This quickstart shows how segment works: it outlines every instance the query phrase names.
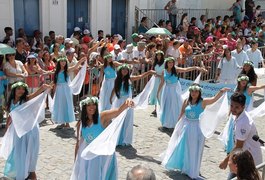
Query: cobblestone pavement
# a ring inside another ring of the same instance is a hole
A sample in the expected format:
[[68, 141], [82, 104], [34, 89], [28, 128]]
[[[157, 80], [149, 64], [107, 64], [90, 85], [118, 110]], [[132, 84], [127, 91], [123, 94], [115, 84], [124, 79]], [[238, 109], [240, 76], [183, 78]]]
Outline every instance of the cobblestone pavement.
[[[158, 180], [176, 179], [179, 180], [188, 180], [189, 178], [177, 171], [169, 172], [164, 169], [160, 164], [159, 154], [163, 152], [166, 148], [172, 131], [161, 132], [158, 128], [161, 126], [159, 119], [151, 116], [150, 115], [154, 108], [150, 106], [147, 110], [139, 110], [135, 111], [134, 134], [134, 141], [132, 147], [122, 148], [117, 148], [116, 152], [118, 160], [119, 178], [121, 180], [125, 179], [128, 171], [134, 166], [138, 164], [146, 164], [154, 170]], [[55, 129], [56, 125], [52, 125], [51, 121], [47, 120], [40, 129], [40, 150], [36, 174], [40, 180], [68, 180], [71, 173], [74, 161], [75, 129], [65, 130], [59, 130]], [[201, 169], [201, 174], [205, 179], [220, 180], [226, 178], [228, 170], [220, 170], [218, 167], [219, 163], [224, 159], [226, 155], [216, 133], [212, 138], [206, 140]], [[265, 139], [265, 122], [260, 121], [255, 122], [261, 138]], [[1, 157], [0, 162], [0, 177], [1, 177], [5, 161]], [[226, 122], [223, 122], [221, 127], [216, 130], [220, 132]], [[255, 102], [259, 104], [263, 101], [259, 100]], [[72, 123], [71, 126], [74, 127], [76, 123]], [[3, 134], [1, 130], [1, 138]]]

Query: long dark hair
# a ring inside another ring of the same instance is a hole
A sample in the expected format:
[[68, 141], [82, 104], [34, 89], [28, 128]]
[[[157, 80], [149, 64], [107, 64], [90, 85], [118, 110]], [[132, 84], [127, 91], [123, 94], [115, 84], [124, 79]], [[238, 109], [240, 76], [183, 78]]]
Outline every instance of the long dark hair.
[[[156, 65], [158, 64], [159, 66], [163, 65], [164, 61], [164, 54], [161, 53], [157, 53], [156, 52], [155, 57], [153, 65], [153, 70], [154, 70]], [[157, 57], [158, 55], [159, 54], [161, 55], [161, 58], [159, 62]]]
[[184, 13], [181, 18], [180, 25], [183, 25], [183, 21], [186, 16], [188, 16], [188, 14], [186, 13]]
[[[86, 107], [88, 105], [83, 105], [81, 111], [81, 117], [82, 127], [86, 127], [88, 126], [87, 122], [88, 118]], [[98, 124], [99, 114], [98, 105], [99, 104], [95, 103], [96, 107], [96, 111], [94, 115], [93, 113], [93, 124]]]
[[[7, 109], [10, 113], [11, 104], [13, 99], [14, 101], [15, 97], [15, 93], [17, 88], [22, 86], [17, 86], [19, 87], [16, 87], [12, 89], [11, 88], [11, 92], [7, 102]], [[24, 94], [20, 97], [19, 102], [20, 105], [25, 102], [27, 101], [27, 97], [29, 93], [27, 88], [25, 88], [25, 90]], [[16, 83], [15, 81], [14, 85]]]
[[[240, 82], [242, 81], [237, 81], [236, 93], [237, 92], [241, 92], [240, 86]], [[243, 76], [248, 76], [245, 74], [241, 74], [237, 77], [239, 78]], [[245, 91], [247, 89], [248, 85], [247, 83], [246, 88], [245, 86], [243, 91]]]
[[115, 69], [113, 62], [114, 61], [108, 62], [108, 58], [104, 58], [104, 70], [108, 65], [108, 63], [110, 67], [114, 69]]
[[[197, 104], [202, 100], [203, 100], [201, 93], [201, 91], [199, 91], [199, 95], [197, 99], [196, 104]], [[191, 105], [192, 101], [191, 93], [189, 93], [188, 103], [190, 103]], [[192, 86], [199, 86], [200, 88], [200, 85], [196, 83], [193, 83]]]
[[[117, 72], [117, 76], [115, 80], [114, 89], [115, 93], [118, 98], [120, 98], [120, 90], [123, 82], [124, 84], [124, 88], [125, 92], [128, 92], [129, 90], [129, 86], [130, 72], [128, 68], [124, 67], [120, 68]], [[128, 70], [128, 74], [127, 75], [123, 77], [122, 74], [122, 69], [124, 69], [125, 68]]]
[[[58, 80], [58, 75], [61, 69], [60, 62], [59, 60], [56, 65], [56, 69], [54, 75], [54, 83], [56, 84]], [[68, 64], [66, 60], [66, 64], [64, 68], [64, 74], [65, 80], [67, 83], [68, 71]]]
[[[175, 61], [173, 61], [174, 63], [174, 65], [171, 70], [171, 77], [172, 75], [177, 76], [177, 74], [175, 66]], [[166, 61], [165, 66], [166, 71], [168, 68], [168, 62], [170, 61]]]
[[258, 171], [255, 166], [254, 160], [251, 154], [248, 150], [236, 149], [231, 153], [230, 157], [233, 163], [236, 164], [237, 168], [237, 178], [240, 180], [246, 179], [249, 180], [261, 180], [261, 178]]
[[254, 70], [253, 66], [250, 65], [250, 69], [247, 73], [244, 69], [244, 67], [242, 70], [240, 74], [245, 74], [249, 77], [249, 81], [252, 85], [253, 82], [257, 82], [257, 75]]

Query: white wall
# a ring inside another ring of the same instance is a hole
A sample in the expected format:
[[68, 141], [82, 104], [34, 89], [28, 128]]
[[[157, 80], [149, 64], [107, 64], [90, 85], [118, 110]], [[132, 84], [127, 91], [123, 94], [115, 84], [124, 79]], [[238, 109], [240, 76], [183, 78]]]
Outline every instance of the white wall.
[[53, 0], [40, 0], [40, 28], [43, 33], [43, 37], [44, 36], [48, 35], [49, 31], [52, 30], [58, 35], [59, 34], [63, 35], [65, 38], [67, 34], [67, 0], [58, 0], [58, 4], [53, 4]]
[[229, 9], [236, 0], [201, 0], [202, 4], [201, 8], [202, 7], [204, 9]]
[[94, 37], [97, 37], [97, 31], [101, 29], [102, 30], [103, 30], [105, 35], [111, 33], [111, 1], [109, 0], [91, 0], [90, 18], [90, 22], [91, 32]]
[[[14, 10], [13, 0], [0, 0], [0, 39], [1, 39], [5, 36], [4, 29], [6, 27], [12, 27], [13, 29], [13, 34], [15, 34], [14, 22], [14, 13], [13, 8]], [[14, 39], [14, 36], [13, 37]]]

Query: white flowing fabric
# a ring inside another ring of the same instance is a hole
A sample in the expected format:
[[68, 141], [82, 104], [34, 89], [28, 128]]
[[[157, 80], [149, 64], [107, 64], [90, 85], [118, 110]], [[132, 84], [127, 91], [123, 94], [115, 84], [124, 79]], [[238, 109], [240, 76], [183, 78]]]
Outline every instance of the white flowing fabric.
[[[127, 109], [114, 119], [110, 125], [95, 139], [85, 148], [81, 155], [81, 157], [87, 160], [90, 160], [100, 155], [112, 155], [115, 151], [116, 146], [118, 142], [122, 126], [127, 113], [128, 109]], [[148, 106], [148, 98], [149, 97], [154, 85], [155, 79], [156, 78], [152, 77], [147, 84], [142, 92], [136, 97], [132, 100], [135, 102], [135, 108], [142, 109]]]
[[[87, 62], [86, 60], [84, 64], [78, 73], [72, 81], [69, 80], [69, 87], [70, 87], [73, 94], [76, 95], [80, 94], [82, 87], [83, 84], [85, 79], [86, 73]], [[48, 95], [48, 99], [49, 109], [51, 113], [53, 112], [54, 100], [50, 95]]]
[[254, 109], [249, 112], [248, 112], [250, 116], [251, 116], [254, 121], [259, 120], [264, 120], [265, 114], [265, 102], [263, 102], [263, 103], [258, 106], [258, 107]]
[[229, 106], [228, 102], [227, 93], [225, 93], [221, 98], [214, 103], [210, 105], [206, 106], [205, 110], [203, 112], [200, 116], [200, 127], [203, 134], [206, 138], [210, 138], [213, 135], [216, 128], [220, 123], [222, 120], [227, 119], [229, 111]]
[[11, 125], [7, 130], [0, 144], [1, 144], [0, 152], [0, 156], [1, 156], [6, 160], [7, 160], [13, 148], [13, 140], [15, 129], [14, 131], [14, 127], [11, 123]]
[[73, 94], [76, 95], [80, 94], [82, 87], [83, 84], [85, 79], [86, 73], [87, 62], [86, 60], [84, 64], [78, 73], [73, 80], [69, 83], [69, 87], [71, 88]]
[[[181, 96], [183, 100], [188, 99], [189, 95], [189, 89], [188, 89], [184, 92], [183, 93]], [[200, 82], [201, 74], [203, 73], [200, 73], [196, 78], [193, 83], [199, 84]]]
[[19, 137], [21, 137], [28, 132], [33, 129], [36, 124], [42, 122], [45, 118], [45, 104], [48, 91], [46, 91], [34, 98], [24, 103], [10, 112], [10, 117], [11, 115], [13, 125], [18, 136]]

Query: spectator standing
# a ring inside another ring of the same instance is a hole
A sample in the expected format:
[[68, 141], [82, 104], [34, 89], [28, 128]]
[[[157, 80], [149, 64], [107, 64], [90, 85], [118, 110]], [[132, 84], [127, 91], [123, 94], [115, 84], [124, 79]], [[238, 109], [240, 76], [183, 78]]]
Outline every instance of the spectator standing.
[[140, 27], [139, 25], [138, 32], [139, 34], [143, 34], [147, 32], [148, 28], [148, 26], [147, 22], [148, 24], [147, 19], [148, 21], [147, 17], [143, 17], [141, 20]]
[[254, 68], [265, 67], [264, 62], [261, 51], [258, 48], [258, 44], [257, 42], [253, 40], [251, 43], [251, 48], [246, 51], [247, 54], [250, 61], [252, 61], [254, 65]]
[[254, 9], [252, 9], [256, 6], [255, 5], [253, 0], [245, 0], [245, 14], [249, 19], [250, 23], [253, 19], [254, 15]]
[[10, 27], [6, 27], [5, 26], [4, 31], [6, 35], [5, 36], [1, 41], [3, 43], [7, 44], [12, 47], [16, 46], [15, 45], [13, 38], [12, 39], [13, 33], [13, 29]]
[[27, 54], [24, 49], [25, 42], [24, 39], [21, 38], [17, 38], [16, 41], [16, 50], [15, 59], [20, 61], [24, 64], [26, 62]]
[[169, 19], [171, 22], [174, 30], [176, 28], [176, 24], [177, 10], [176, 0], [170, 0], [166, 5], [164, 8], [166, 10], [167, 10], [169, 17]]

